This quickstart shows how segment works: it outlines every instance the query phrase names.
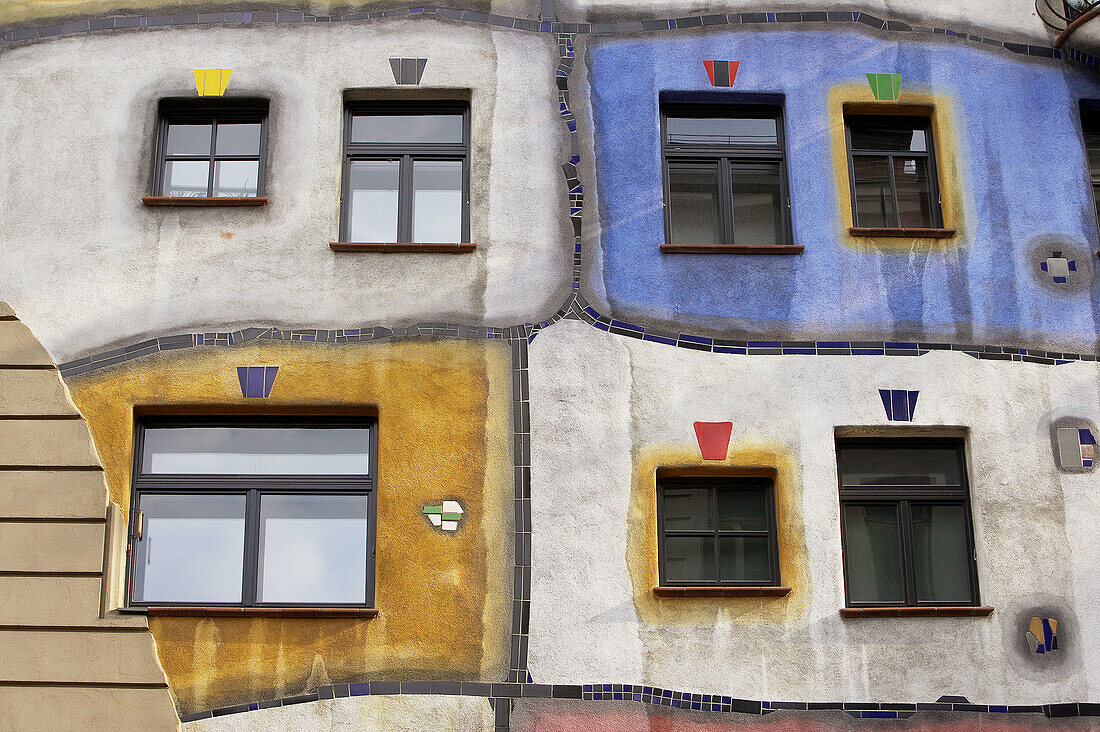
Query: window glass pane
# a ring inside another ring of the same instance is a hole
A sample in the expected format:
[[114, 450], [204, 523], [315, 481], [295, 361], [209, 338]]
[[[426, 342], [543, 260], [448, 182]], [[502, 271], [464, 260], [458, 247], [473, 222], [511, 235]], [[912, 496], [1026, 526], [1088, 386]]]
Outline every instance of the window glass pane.
[[850, 126], [851, 144], [853, 150], [927, 152], [926, 132], [922, 129], [902, 128], [883, 126], [856, 124]]
[[249, 123], [247, 124], [221, 124], [217, 125], [216, 145], [215, 150], [217, 155], [259, 156], [261, 124], [257, 123]]
[[462, 240], [462, 161], [440, 161], [414, 160], [413, 167], [414, 200], [413, 205], [413, 241], [421, 243], [456, 243]]
[[257, 601], [268, 603], [364, 603], [366, 598], [367, 518], [367, 496], [326, 496], [264, 495], [260, 502], [260, 541]]
[[967, 546], [965, 509], [963, 505], [937, 505], [911, 504], [910, 509], [912, 524], [913, 553], [917, 595], [918, 601], [955, 602], [971, 602], [969, 550]]
[[210, 155], [212, 131], [210, 124], [170, 124], [168, 128], [166, 149], [167, 155]]
[[899, 226], [905, 228], [924, 228], [934, 226], [932, 213], [931, 190], [928, 169], [928, 158], [913, 158], [895, 157], [893, 161]]
[[154, 495], [142, 494], [138, 505], [143, 514], [143, 536], [135, 545], [133, 598], [139, 602], [238, 603], [242, 601], [245, 509], [245, 495]]
[[724, 145], [747, 146], [778, 146], [778, 140], [776, 118], [714, 118], [666, 117], [666, 132], [668, 145]]
[[925, 448], [854, 447], [841, 449], [839, 457], [841, 483], [846, 486], [873, 485], [909, 485], [954, 486], [961, 485], [961, 479], [958, 452], [949, 448]]
[[848, 503], [843, 505], [843, 514], [845, 525], [845, 551], [848, 574], [848, 592], [850, 602], [857, 604], [879, 602], [903, 602], [905, 598], [897, 510], [897, 504], [875, 504], [857, 505]]
[[669, 163], [669, 175], [671, 238], [672, 244], [719, 244], [722, 239], [719, 216], [717, 164], [691, 164]]
[[400, 161], [355, 161], [351, 163], [350, 178], [351, 200], [348, 218], [349, 224], [348, 241], [388, 243], [397, 242]]
[[699, 581], [715, 581], [715, 537], [665, 537], [665, 580], [672, 582]]
[[706, 488], [665, 488], [663, 494], [662, 510], [664, 530], [714, 529], [714, 525], [711, 513], [711, 490]]
[[757, 582], [764, 584], [772, 581], [768, 549], [768, 539], [764, 537], [736, 537], [722, 536], [720, 540], [720, 580], [730, 582]]
[[215, 166], [213, 195], [223, 197], [253, 197], [257, 195], [258, 170], [259, 166], [258, 161], [216, 161]]
[[717, 497], [718, 507], [718, 529], [723, 530], [750, 531], [769, 531], [766, 493], [764, 489], [719, 489]]
[[425, 115], [357, 115], [352, 117], [351, 141], [355, 143], [463, 143], [463, 116], [459, 114], [429, 114]]
[[893, 211], [889, 159], [876, 157], [857, 156], [852, 158], [854, 185], [855, 208], [854, 217], [856, 225], [863, 227], [896, 227]]
[[178, 197], [206, 197], [208, 192], [209, 161], [173, 161], [169, 160], [165, 164], [164, 195]]
[[157, 474], [220, 474], [363, 475], [368, 474], [369, 428], [223, 427], [185, 427], [181, 428], [150, 428], [145, 430], [142, 472]]
[[1094, 183], [1100, 182], [1100, 134], [1085, 132], [1085, 140], [1086, 152], [1091, 178]]
[[732, 163], [733, 208], [734, 212], [734, 244], [747, 246], [777, 244], [784, 243], [779, 163]]

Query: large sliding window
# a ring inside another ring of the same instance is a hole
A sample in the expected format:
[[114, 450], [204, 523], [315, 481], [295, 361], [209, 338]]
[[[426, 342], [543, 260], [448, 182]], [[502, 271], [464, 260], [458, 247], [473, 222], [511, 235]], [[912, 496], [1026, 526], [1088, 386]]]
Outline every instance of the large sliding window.
[[885, 438], [881, 439], [838, 439], [837, 448], [840, 482], [840, 500], [847, 606], [852, 607], [978, 605], [978, 592], [966, 474], [962, 441], [953, 439]]
[[661, 126], [665, 184], [666, 243], [675, 246], [753, 247], [790, 244], [790, 220], [781, 107], [768, 105], [666, 104], [662, 106]]
[[159, 419], [142, 422], [138, 427], [131, 515], [131, 548], [130, 599], [132, 605], [331, 606], [370, 607], [373, 603], [376, 425], [374, 420], [207, 419], [203, 420]]
[[368, 103], [348, 103], [345, 116], [345, 151], [341, 216], [341, 240], [347, 242], [382, 243], [457, 243], [469, 241], [469, 110], [467, 104], [438, 102]]

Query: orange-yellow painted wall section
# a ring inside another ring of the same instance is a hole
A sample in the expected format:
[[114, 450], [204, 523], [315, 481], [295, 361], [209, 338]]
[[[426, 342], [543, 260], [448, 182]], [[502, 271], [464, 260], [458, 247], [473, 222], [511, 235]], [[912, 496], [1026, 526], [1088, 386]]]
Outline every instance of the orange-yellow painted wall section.
[[[908, 89], [904, 79], [897, 102], [875, 100], [869, 84], [839, 84], [829, 90], [827, 104], [839, 216], [840, 241], [855, 250], [930, 251], [950, 249], [966, 244], [968, 240], [967, 209], [964, 191], [968, 190], [959, 163], [960, 141], [958, 132], [961, 128], [951, 96]], [[930, 118], [944, 227], [957, 229], [955, 237], [944, 239], [913, 237], [908, 238], [852, 237], [848, 230], [853, 224], [851, 191], [844, 121], [845, 112], [856, 114], [918, 116]]]
[[[802, 515], [801, 474], [797, 463], [787, 447], [777, 442], [745, 439], [731, 442], [726, 461], [702, 461], [697, 445], [651, 445], [637, 449], [629, 509], [626, 559], [631, 580], [635, 607], [640, 618], [647, 623], [663, 625], [712, 625], [721, 617], [732, 617], [742, 624], [780, 624], [802, 616], [809, 610], [811, 599], [810, 577]], [[659, 585], [656, 502], [656, 471], [661, 468], [680, 467], [712, 470], [720, 468], [735, 474], [739, 469], [766, 468], [775, 470], [775, 492], [781, 584], [792, 588], [788, 596], [775, 598], [663, 598], [653, 595], [653, 588]]]
[[[469, 679], [498, 676], [506, 670], [510, 568], [506, 562], [511, 543], [510, 506], [510, 360], [503, 344], [463, 342], [407, 342], [357, 346], [266, 344], [230, 349], [205, 349], [144, 359], [127, 368], [75, 380], [69, 386], [75, 402], [87, 420], [107, 474], [110, 497], [126, 514], [129, 505], [135, 407], [212, 404], [230, 413], [245, 413], [259, 406], [298, 409], [336, 405], [376, 407], [379, 423], [376, 582], [377, 619], [248, 619], [152, 618], [150, 623], [160, 658], [182, 713], [304, 692], [319, 684], [402, 678]], [[235, 366], [251, 364], [279, 365], [278, 375], [269, 399], [243, 399]], [[460, 529], [452, 534], [433, 529], [421, 512], [422, 506], [459, 498], [466, 510]]]

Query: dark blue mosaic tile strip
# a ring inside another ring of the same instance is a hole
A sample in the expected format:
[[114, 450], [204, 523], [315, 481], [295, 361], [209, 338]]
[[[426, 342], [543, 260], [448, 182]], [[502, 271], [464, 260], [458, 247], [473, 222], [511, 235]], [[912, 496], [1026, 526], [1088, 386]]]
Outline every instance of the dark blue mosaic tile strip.
[[[530, 394], [528, 375], [528, 346], [534, 335], [533, 326], [527, 325], [521, 331], [510, 334], [509, 343], [511, 353], [512, 379], [513, 464], [514, 478], [514, 569], [509, 669], [507, 679], [513, 687], [532, 680], [528, 669], [529, 626], [531, 593], [531, 551], [532, 539], [531, 492]], [[512, 694], [493, 692], [495, 698]], [[497, 707], [498, 724], [501, 712]]]
[[935, 350], [957, 350], [979, 359], [1029, 362], [1057, 365], [1078, 361], [1096, 362], [1097, 354], [1078, 354], [1005, 346], [953, 344], [902, 341], [785, 341], [757, 340], [739, 341], [718, 339], [682, 333], [676, 334], [664, 333], [625, 321], [605, 317], [587, 303], [582, 295], [578, 293], [567, 303], [576, 317], [599, 329], [619, 335], [688, 349], [740, 355], [832, 355], [921, 356]]
[[987, 714], [1043, 714], [1048, 717], [1100, 716], [1100, 703], [1069, 703], [1021, 706], [1005, 705], [986, 705], [956, 702], [916, 703], [791, 702], [746, 700], [722, 695], [685, 692], [650, 686], [623, 684], [591, 684], [577, 685], [440, 681], [370, 681], [321, 687], [307, 694], [226, 707], [184, 716], [183, 722], [326, 699], [372, 695], [455, 695], [485, 697], [494, 700], [494, 708], [515, 698], [572, 699], [586, 701], [631, 701], [683, 709], [760, 715], [776, 711], [803, 711], [842, 710], [854, 717], [864, 719], [906, 719], [921, 711], [945, 711]]
[[526, 31], [561, 35], [657, 32], [706, 27], [768, 25], [803, 23], [850, 24], [893, 33], [936, 36], [1003, 49], [1012, 53], [1037, 59], [1070, 60], [1091, 68], [1098, 67], [1098, 57], [1075, 49], [1020, 43], [959, 32], [953, 29], [916, 26], [899, 21], [884, 20], [865, 12], [847, 11], [760, 12], [711, 14], [676, 18], [589, 24], [518, 18], [469, 10], [426, 7], [353, 12], [324, 16], [312, 15], [302, 11], [250, 11], [176, 14], [172, 15], [114, 15], [33, 27], [8, 26], [0, 32], [0, 47], [58, 36], [121, 29], [215, 25], [306, 24], [352, 22], [390, 18], [431, 17]]

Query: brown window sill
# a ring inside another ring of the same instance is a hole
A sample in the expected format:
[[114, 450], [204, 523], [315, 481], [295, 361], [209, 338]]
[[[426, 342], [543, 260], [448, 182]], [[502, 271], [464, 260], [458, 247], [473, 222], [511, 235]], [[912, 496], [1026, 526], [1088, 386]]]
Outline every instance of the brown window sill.
[[250, 207], [267, 205], [268, 197], [180, 197], [150, 196], [142, 196], [142, 203], [147, 206], [179, 206], [202, 207]]
[[994, 608], [990, 606], [906, 606], [900, 607], [843, 608], [839, 610], [841, 617], [848, 618], [903, 617], [976, 617], [992, 615]]
[[686, 244], [660, 244], [661, 253], [698, 254], [769, 254], [792, 255], [804, 253], [804, 246], [798, 245], [771, 245], [749, 246], [726, 245]]
[[791, 587], [781, 586], [657, 586], [653, 590], [654, 595], [661, 597], [780, 597], [788, 595], [791, 591]]
[[159, 616], [184, 617], [275, 618], [375, 618], [380, 611], [376, 608], [338, 607], [235, 607], [213, 606], [151, 606], [144, 609], [150, 617]]
[[932, 238], [941, 239], [952, 238], [957, 234], [957, 230], [953, 228], [886, 228], [864, 227], [850, 227], [849, 232], [852, 236], [869, 237], [920, 238]]
[[353, 242], [331, 242], [330, 247], [333, 251], [342, 252], [395, 253], [444, 253], [457, 254], [474, 252], [476, 248], [476, 243], [375, 243]]

